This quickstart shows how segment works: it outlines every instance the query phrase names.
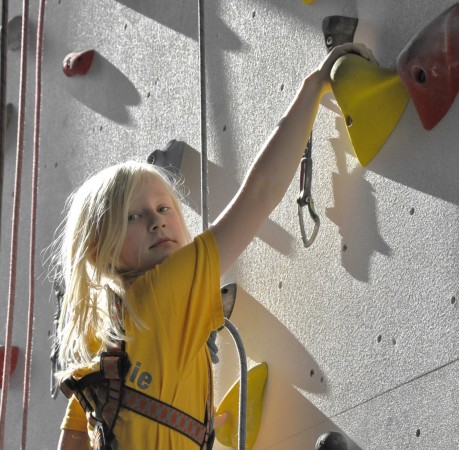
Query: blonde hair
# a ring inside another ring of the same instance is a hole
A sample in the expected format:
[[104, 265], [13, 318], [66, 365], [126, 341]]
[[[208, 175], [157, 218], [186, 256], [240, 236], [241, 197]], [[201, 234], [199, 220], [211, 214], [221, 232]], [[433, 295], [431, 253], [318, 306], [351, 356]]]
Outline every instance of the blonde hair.
[[128, 281], [140, 274], [123, 271], [119, 259], [127, 227], [129, 207], [133, 193], [146, 176], [155, 176], [161, 180], [170, 192], [189, 242], [191, 237], [183, 217], [176, 184], [171, 183], [167, 175], [150, 164], [131, 161], [106, 168], [94, 175], [70, 196], [67, 202], [68, 211], [57, 249], [55, 261], [61, 268], [62, 279], [65, 289], [58, 329], [59, 341], [59, 359], [63, 368], [76, 367], [87, 364], [107, 346], [112, 346], [126, 338], [123, 327], [124, 311], [128, 312], [136, 326], [141, 328], [146, 326], [136, 312], [135, 306], [126, 295]]

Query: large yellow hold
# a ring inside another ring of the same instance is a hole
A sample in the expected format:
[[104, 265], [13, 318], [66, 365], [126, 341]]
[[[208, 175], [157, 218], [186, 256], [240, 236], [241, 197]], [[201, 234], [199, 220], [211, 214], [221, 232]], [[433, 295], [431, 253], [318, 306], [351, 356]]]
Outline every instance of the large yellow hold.
[[357, 158], [362, 166], [366, 166], [377, 154], [397, 125], [409, 101], [409, 95], [396, 71], [381, 67], [355, 54], [347, 54], [336, 61], [331, 72], [331, 83], [334, 94], [346, 122], [348, 132]]
[[[255, 366], [248, 371], [247, 400], [247, 410], [246, 417], [247, 421], [246, 436], [246, 449], [249, 450], [253, 447], [257, 438], [260, 425], [262, 412], [264, 391], [268, 372], [268, 368], [267, 364], [263, 362]], [[216, 414], [218, 416], [226, 412], [228, 415], [226, 422], [215, 430], [217, 440], [224, 446], [232, 447], [238, 450], [239, 414], [239, 389], [240, 381], [237, 381], [230, 389], [221, 402], [217, 409]]]

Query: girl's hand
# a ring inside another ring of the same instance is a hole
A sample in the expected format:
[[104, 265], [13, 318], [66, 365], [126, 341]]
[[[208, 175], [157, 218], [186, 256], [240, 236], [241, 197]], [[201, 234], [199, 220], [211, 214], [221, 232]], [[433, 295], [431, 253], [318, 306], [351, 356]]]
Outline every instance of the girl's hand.
[[337, 59], [346, 54], [351, 53], [357, 54], [371, 62], [378, 64], [371, 50], [363, 44], [355, 43], [347, 43], [334, 47], [333, 49], [322, 62], [318, 69], [318, 71], [323, 87], [323, 91], [325, 92], [330, 90], [330, 73], [333, 66]]
[[90, 450], [90, 444], [89, 439], [87, 433], [78, 431], [70, 430], [62, 430], [61, 432], [60, 439], [58, 445], [58, 450]]
[[217, 415], [215, 416], [214, 421], [214, 428], [216, 429], [220, 427], [225, 424], [228, 419], [229, 416], [227, 412], [225, 410], [225, 412], [217, 416]]

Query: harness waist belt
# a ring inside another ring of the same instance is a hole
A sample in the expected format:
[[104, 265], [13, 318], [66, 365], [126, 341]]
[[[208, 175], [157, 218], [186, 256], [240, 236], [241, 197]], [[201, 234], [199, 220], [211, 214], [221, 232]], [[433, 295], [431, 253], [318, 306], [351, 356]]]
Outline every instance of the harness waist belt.
[[121, 405], [127, 409], [137, 413], [156, 422], [171, 428], [191, 439], [197, 444], [201, 446], [205, 442], [206, 434], [206, 426], [195, 418], [161, 401], [146, 395], [125, 385], [122, 396]]

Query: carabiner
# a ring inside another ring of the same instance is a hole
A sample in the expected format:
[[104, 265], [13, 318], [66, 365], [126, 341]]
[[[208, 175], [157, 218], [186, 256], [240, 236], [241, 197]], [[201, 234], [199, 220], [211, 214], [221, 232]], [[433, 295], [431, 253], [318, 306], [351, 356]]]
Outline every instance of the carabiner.
[[[304, 155], [301, 161], [300, 186], [300, 194], [297, 200], [298, 206], [298, 212], [301, 235], [305, 248], [310, 247], [314, 241], [318, 233], [320, 225], [320, 219], [315, 210], [314, 203], [311, 193], [312, 171], [312, 159], [311, 155], [312, 149], [312, 135], [311, 135], [304, 153]], [[302, 208], [307, 205], [308, 207], [309, 214], [314, 223], [314, 227], [311, 236], [308, 238], [306, 234]]]
[[303, 216], [303, 207], [298, 203], [298, 214], [301, 234], [304, 246], [306, 248], [310, 247], [314, 241], [318, 233], [320, 225], [320, 218], [316, 213], [314, 207], [314, 202], [311, 196], [306, 199], [309, 213], [314, 222], [314, 227], [310, 237], [308, 238], [306, 234]]

